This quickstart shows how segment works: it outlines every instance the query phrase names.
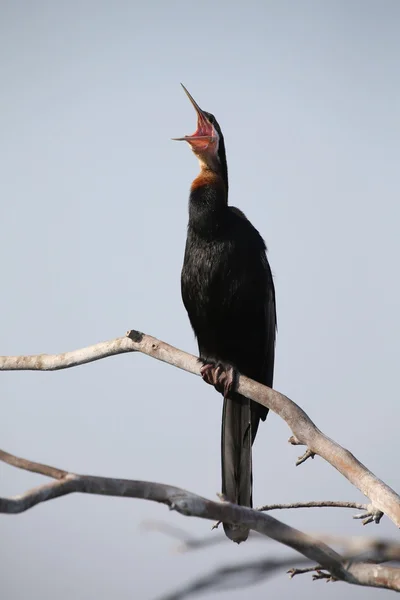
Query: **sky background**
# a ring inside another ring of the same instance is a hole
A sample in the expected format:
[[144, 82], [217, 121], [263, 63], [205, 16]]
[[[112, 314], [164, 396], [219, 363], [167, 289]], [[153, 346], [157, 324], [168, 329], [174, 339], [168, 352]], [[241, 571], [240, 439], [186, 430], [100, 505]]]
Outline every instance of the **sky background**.
[[[2, 281], [0, 299], [1, 354], [59, 353], [123, 335], [130, 328], [139, 329], [193, 353], [197, 348], [180, 296], [180, 274], [186, 234], [188, 190], [199, 166], [188, 148], [169, 139], [195, 131], [196, 116], [179, 84], [182, 80], [202, 108], [215, 113], [225, 135], [230, 178], [230, 202], [242, 209], [266, 239], [276, 287], [278, 322], [275, 387], [299, 403], [324, 432], [351, 450], [375, 473], [399, 492], [399, 404], [397, 394], [400, 327], [399, 253], [400, 5], [396, 0], [248, 1], [244, 3], [182, 0], [165, 2], [1, 0], [0, 7], [0, 243]], [[141, 355], [126, 355], [55, 373], [5, 372], [0, 375], [0, 444], [6, 451], [76, 472], [166, 482], [214, 499], [220, 488], [220, 395], [197, 378]], [[143, 521], [162, 520], [198, 536], [215, 536], [210, 522], [186, 518], [145, 501], [73, 495], [41, 505], [22, 515], [0, 517], [0, 591], [5, 600], [57, 600], [155, 599], [213, 568], [268, 556], [287, 556], [288, 550], [270, 542], [228, 543], [180, 556], [173, 539], [142, 530]], [[286, 443], [291, 431], [272, 413], [259, 431], [254, 451], [254, 504], [329, 499], [363, 501], [363, 496], [319, 457], [295, 469], [295, 458], [303, 451]], [[332, 598], [376, 599], [386, 592], [335, 584], [312, 583], [308, 575], [291, 580], [282, 573], [251, 589], [252, 598]], [[399, 533], [388, 519], [364, 529], [346, 510], [314, 509], [274, 515], [304, 531], [396, 537]], [[0, 495], [14, 495], [46, 480], [42, 478], [0, 464]], [[240, 599], [248, 595], [237, 589], [221, 596], [214, 591], [206, 597]]]

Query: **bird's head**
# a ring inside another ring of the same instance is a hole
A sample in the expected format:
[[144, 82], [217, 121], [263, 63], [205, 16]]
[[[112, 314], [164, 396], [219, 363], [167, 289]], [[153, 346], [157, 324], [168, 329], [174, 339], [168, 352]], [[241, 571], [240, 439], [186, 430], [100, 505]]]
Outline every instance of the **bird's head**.
[[198, 157], [201, 166], [218, 172], [226, 170], [226, 162], [224, 140], [220, 126], [212, 114], [202, 110], [185, 87], [181, 84], [185, 92], [196, 111], [197, 115], [197, 130], [191, 135], [173, 139], [177, 141], [185, 141], [189, 143], [194, 154]]

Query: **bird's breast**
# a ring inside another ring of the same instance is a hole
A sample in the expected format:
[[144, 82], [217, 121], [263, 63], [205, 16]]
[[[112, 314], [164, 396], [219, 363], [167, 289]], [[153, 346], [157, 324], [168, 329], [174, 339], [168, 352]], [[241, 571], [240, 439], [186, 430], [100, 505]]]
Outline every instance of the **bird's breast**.
[[[249, 267], [243, 258], [243, 254], [237, 246], [228, 240], [223, 240], [206, 243], [196, 240], [195, 244], [189, 237], [187, 245], [182, 273], [182, 295], [185, 306], [194, 331], [199, 342], [200, 347], [215, 350], [220, 348], [220, 356], [226, 354], [222, 349], [226, 343], [231, 344], [230, 340], [234, 331], [238, 331], [238, 326], [247, 327], [249, 311], [258, 302], [257, 295], [253, 290], [254, 284], [258, 285], [256, 279], [252, 278]], [[260, 299], [263, 294], [257, 294]]]

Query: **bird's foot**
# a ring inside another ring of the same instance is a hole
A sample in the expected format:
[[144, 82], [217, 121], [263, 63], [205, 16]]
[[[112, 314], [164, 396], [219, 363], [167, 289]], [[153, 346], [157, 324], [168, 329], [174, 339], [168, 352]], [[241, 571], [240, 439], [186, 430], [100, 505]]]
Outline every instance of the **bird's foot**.
[[201, 368], [200, 373], [204, 381], [209, 384], [214, 386], [216, 390], [224, 395], [226, 399], [234, 390], [236, 386], [237, 372], [232, 366], [224, 365], [221, 363], [215, 363], [207, 361]]

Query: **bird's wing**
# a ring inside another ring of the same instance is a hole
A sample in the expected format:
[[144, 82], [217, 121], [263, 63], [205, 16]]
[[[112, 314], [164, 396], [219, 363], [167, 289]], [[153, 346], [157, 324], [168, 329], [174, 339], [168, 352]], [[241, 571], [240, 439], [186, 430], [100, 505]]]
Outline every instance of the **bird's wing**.
[[264, 366], [263, 370], [265, 374], [265, 378], [264, 383], [271, 388], [273, 385], [273, 380], [275, 353], [275, 348], [277, 325], [275, 291], [272, 273], [265, 253], [263, 255], [263, 261], [265, 270], [267, 277], [267, 288], [265, 296], [265, 338], [264, 361]]
[[261, 268], [260, 277], [264, 280], [262, 292], [264, 299], [264, 325], [262, 335], [262, 351], [261, 372], [258, 380], [271, 388], [273, 384], [273, 379], [277, 323], [275, 291], [272, 273], [267, 257], [265, 244], [259, 233], [254, 227], [241, 210], [232, 206], [230, 208], [231, 212], [245, 221], [247, 226], [253, 229], [259, 240], [259, 249], [261, 256]]

